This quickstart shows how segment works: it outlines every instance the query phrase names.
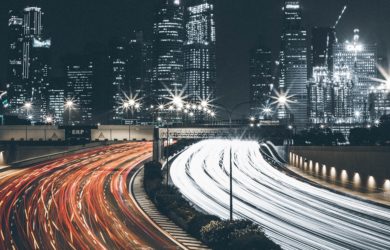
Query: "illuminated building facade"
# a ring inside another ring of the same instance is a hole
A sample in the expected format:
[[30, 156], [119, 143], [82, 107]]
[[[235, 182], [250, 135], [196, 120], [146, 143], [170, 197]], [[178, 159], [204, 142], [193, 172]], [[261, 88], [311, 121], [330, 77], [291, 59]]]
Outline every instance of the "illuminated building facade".
[[31, 50], [30, 54], [29, 79], [29, 83], [32, 89], [28, 89], [31, 93], [29, 97], [34, 105], [33, 114], [33, 119], [37, 121], [43, 121], [48, 114], [48, 91], [50, 86], [50, 82], [49, 78], [51, 70], [50, 56], [51, 40], [42, 40], [34, 38], [32, 42]]
[[343, 118], [349, 120], [350, 110], [353, 110], [354, 122], [358, 124], [365, 123], [370, 121], [369, 106], [369, 91], [371, 87], [375, 85], [373, 78], [377, 78], [377, 70], [376, 66], [377, 58], [377, 47], [373, 44], [364, 44], [359, 41], [359, 30], [354, 30], [354, 37], [352, 42], [338, 43], [334, 45], [334, 75], [336, 79], [338, 75], [336, 68], [341, 69], [344, 75], [347, 75], [352, 82], [351, 98], [352, 101], [351, 106], [347, 108]]
[[211, 0], [191, 0], [186, 2], [186, 23], [187, 39], [184, 48], [185, 54], [184, 65], [185, 83], [187, 94], [193, 102], [198, 102], [201, 100], [210, 100], [215, 99], [216, 83], [216, 34], [214, 10], [214, 2]]
[[323, 124], [331, 122], [333, 115], [334, 106], [333, 105], [333, 85], [328, 68], [324, 66], [318, 66], [313, 68], [313, 75], [308, 85], [308, 91], [309, 101], [308, 105], [309, 113], [309, 123], [312, 125], [319, 124]]
[[[33, 122], [42, 122], [47, 114], [48, 102], [48, 97], [49, 77], [51, 69], [50, 62], [50, 56], [51, 40], [44, 38], [42, 20], [43, 13], [40, 7], [27, 7], [23, 9], [20, 17], [12, 12], [9, 21], [10, 42], [9, 53], [9, 61], [7, 81], [7, 88], [10, 95], [10, 113], [17, 115], [24, 118], [27, 118]], [[29, 101], [32, 105], [28, 116], [24, 106]]]
[[126, 48], [127, 46], [125, 38], [117, 39], [111, 43], [110, 62], [112, 70], [112, 96], [113, 94], [112, 101], [112, 121], [121, 121], [123, 117], [123, 111], [122, 106], [125, 99], [125, 95], [129, 95], [129, 88], [128, 88], [126, 72], [127, 68], [127, 57]]
[[370, 116], [372, 121], [379, 121], [382, 116], [390, 114], [390, 88], [389, 84], [381, 84], [383, 85], [373, 87], [369, 90], [370, 94], [370, 100], [369, 98], [370, 108]]
[[161, 103], [166, 103], [172, 92], [179, 91], [183, 89], [184, 58], [183, 47], [185, 40], [184, 15], [184, 7], [180, 0], [166, 0], [161, 1], [161, 5], [157, 13], [154, 25], [153, 52], [153, 86], [152, 88], [154, 97], [153, 99], [156, 104]]
[[300, 0], [285, 0], [283, 10], [283, 24], [282, 43], [280, 55], [280, 59], [281, 67], [279, 79], [279, 91], [286, 93], [291, 96], [290, 100], [289, 107], [281, 107], [278, 111], [279, 119], [285, 120], [289, 123], [292, 123], [297, 130], [303, 130], [308, 125], [308, 111], [307, 107], [308, 99], [307, 88], [308, 70], [307, 47], [307, 32], [303, 26], [302, 21], [302, 8]]
[[260, 117], [262, 114], [264, 107], [270, 104], [271, 100], [270, 100], [274, 86], [274, 65], [272, 52], [268, 49], [261, 47], [255, 49], [251, 51], [250, 66], [250, 79], [249, 77], [250, 85], [250, 112], [251, 116]]
[[48, 107], [49, 105], [48, 111], [48, 115], [53, 118], [56, 124], [64, 124], [64, 117], [65, 105], [64, 107], [65, 101], [65, 93], [64, 89], [49, 89], [48, 94]]
[[8, 55], [6, 88], [8, 93], [9, 101], [10, 106], [8, 107], [11, 113], [15, 115], [19, 115], [23, 114], [23, 106], [26, 100], [26, 93], [23, 82], [22, 78], [23, 66], [23, 18], [18, 16], [12, 11], [10, 11], [9, 14], [10, 15], [8, 25], [8, 36], [9, 40], [8, 45]]
[[66, 63], [66, 99], [71, 100], [75, 103], [75, 106], [71, 113], [71, 117], [66, 117], [74, 124], [90, 125], [92, 120], [93, 107], [92, 106], [93, 88], [94, 70], [93, 63], [89, 60], [82, 58], [75, 58]]
[[[146, 111], [150, 106], [154, 104], [151, 93], [152, 93], [153, 65], [153, 47], [152, 43], [144, 40], [144, 35], [142, 31], [136, 31], [133, 35], [128, 45], [128, 61], [127, 72], [129, 87], [127, 94], [138, 100], [142, 100], [143, 106]], [[136, 112], [132, 115], [133, 121], [142, 122], [148, 122], [152, 121], [152, 114], [147, 111], [145, 112]]]
[[148, 99], [151, 90], [151, 86], [153, 75], [153, 48], [152, 44], [144, 40], [144, 36], [142, 31], [134, 32], [134, 37], [130, 41], [128, 47], [128, 73], [130, 92], [134, 95], [136, 95], [138, 99], [143, 99], [146, 103], [150, 104], [151, 100]]

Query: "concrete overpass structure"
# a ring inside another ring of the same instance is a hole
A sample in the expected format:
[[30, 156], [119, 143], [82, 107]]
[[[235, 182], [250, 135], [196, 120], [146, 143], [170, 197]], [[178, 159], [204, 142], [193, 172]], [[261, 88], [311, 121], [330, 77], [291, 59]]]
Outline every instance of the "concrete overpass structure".
[[[253, 139], [266, 139], [279, 137], [282, 139], [288, 136], [290, 131], [281, 126], [263, 126], [259, 128], [251, 128], [248, 126], [228, 128], [230, 127], [208, 127], [156, 128], [153, 126], [135, 126], [121, 125], [117, 126], [113, 125], [91, 126], [74, 126], [70, 127], [52, 126], [27, 126], [19, 125], [17, 126], [0, 126], [0, 143], [6, 148], [5, 151], [15, 151], [18, 146], [31, 148], [35, 146], [47, 147], [54, 146], [69, 146], [69, 142], [83, 143], [98, 142], [115, 142], [138, 141], [154, 141], [154, 160], [161, 160], [164, 149], [164, 141], [170, 140], [191, 139], [216, 139], [220, 138]], [[24, 151], [33, 151], [27, 149]]]

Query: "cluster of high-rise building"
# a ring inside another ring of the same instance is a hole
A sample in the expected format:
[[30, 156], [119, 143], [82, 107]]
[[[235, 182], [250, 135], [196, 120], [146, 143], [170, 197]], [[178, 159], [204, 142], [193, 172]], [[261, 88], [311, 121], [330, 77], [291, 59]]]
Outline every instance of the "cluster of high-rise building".
[[272, 56], [271, 51], [263, 47], [259, 47], [252, 53], [250, 74], [251, 96], [251, 114], [261, 118], [264, 106], [271, 102], [275, 104], [274, 117], [299, 131], [309, 127], [324, 126], [347, 133], [349, 129], [358, 126], [370, 126], [376, 123], [382, 115], [388, 114], [390, 98], [388, 84], [378, 82], [378, 56], [376, 43], [361, 42], [359, 30], [355, 29], [351, 40], [342, 42], [337, 39], [336, 32], [336, 27], [340, 20], [332, 27], [313, 27], [309, 33], [302, 21], [302, 6], [300, 0], [285, 0], [283, 8], [283, 24], [280, 54], [276, 62], [272, 62]]
[[[68, 56], [63, 61], [63, 78], [59, 80], [51, 76], [51, 41], [43, 25], [45, 21], [43, 11], [38, 7], [27, 7], [20, 12], [10, 12], [9, 23], [9, 50], [7, 84], [8, 101], [7, 112], [35, 123], [54, 121], [60, 124], [81, 124], [85, 125], [101, 123], [130, 123], [141, 121], [146, 122], [153, 119], [151, 113], [147, 113], [148, 109], [167, 103], [174, 93], [180, 93], [193, 103], [213, 99], [215, 95], [216, 75], [216, 36], [213, 0], [191, 0], [183, 2], [179, 0], [162, 0], [155, 16], [152, 39], [147, 41], [142, 32], [133, 32], [130, 37], [113, 39], [107, 48], [101, 49], [98, 54], [92, 47], [82, 55]], [[141, 103], [143, 112], [130, 112], [123, 106], [133, 99]]]

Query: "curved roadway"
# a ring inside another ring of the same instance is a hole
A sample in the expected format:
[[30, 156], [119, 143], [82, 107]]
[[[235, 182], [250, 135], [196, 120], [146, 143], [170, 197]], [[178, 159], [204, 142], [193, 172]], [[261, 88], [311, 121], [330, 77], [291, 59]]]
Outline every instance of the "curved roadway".
[[285, 249], [390, 249], [390, 209], [386, 208], [316, 187], [288, 176], [269, 165], [263, 158], [259, 150], [260, 146], [257, 142], [218, 140], [211, 140], [201, 142], [192, 146], [178, 157], [171, 165], [171, 179], [187, 199], [196, 204], [200, 209], [228, 220], [229, 216], [229, 152], [231, 147], [233, 152], [233, 167], [234, 212], [235, 218], [244, 218], [252, 220], [262, 225], [267, 235]]
[[5, 171], [0, 174], [0, 249], [176, 249], [176, 245], [156, 229], [142, 216], [128, 190], [128, 181], [136, 166], [151, 157], [152, 147], [151, 143], [132, 143], [106, 147], [66, 157], [26, 169]]

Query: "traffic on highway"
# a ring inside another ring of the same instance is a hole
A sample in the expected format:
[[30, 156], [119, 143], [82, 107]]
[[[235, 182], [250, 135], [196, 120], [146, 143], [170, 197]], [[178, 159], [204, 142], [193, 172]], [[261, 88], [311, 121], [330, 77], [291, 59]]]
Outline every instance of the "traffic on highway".
[[176, 245], [152, 225], [140, 212], [129, 190], [129, 181], [136, 167], [152, 156], [152, 144], [148, 142], [135, 142], [104, 147], [82, 153], [76, 154], [20, 170], [10, 169], [0, 171], [0, 249], [176, 249]]
[[[261, 225], [268, 236], [285, 249], [390, 249], [390, 208], [384, 207], [352, 197], [327, 190], [294, 178], [273, 167], [265, 161], [260, 151], [260, 144], [253, 141], [223, 140], [206, 140], [193, 145], [176, 158], [171, 165], [170, 177], [173, 183], [185, 197], [203, 211], [225, 219], [229, 219], [229, 192], [230, 160], [232, 160], [233, 168], [234, 219], [250, 219]], [[230, 150], [233, 151], [230, 159]]]

